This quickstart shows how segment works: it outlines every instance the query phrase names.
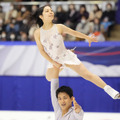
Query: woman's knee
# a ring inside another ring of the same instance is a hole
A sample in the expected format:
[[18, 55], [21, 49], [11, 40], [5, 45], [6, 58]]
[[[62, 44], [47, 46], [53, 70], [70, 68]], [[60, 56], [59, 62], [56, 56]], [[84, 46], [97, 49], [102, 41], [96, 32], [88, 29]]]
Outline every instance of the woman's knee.
[[47, 76], [45, 76], [48, 81], [51, 81], [52, 78], [57, 78], [59, 74], [59, 69], [57, 68], [51, 68], [47, 70], [46, 75]]
[[48, 81], [51, 81], [50, 77], [47, 75], [45, 76]]

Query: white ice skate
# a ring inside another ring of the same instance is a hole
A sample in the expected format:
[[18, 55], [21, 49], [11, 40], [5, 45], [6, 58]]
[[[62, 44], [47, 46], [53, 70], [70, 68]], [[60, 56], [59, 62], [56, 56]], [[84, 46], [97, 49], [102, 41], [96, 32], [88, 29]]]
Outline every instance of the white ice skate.
[[107, 84], [104, 88], [104, 91], [114, 99], [120, 99], [120, 93], [108, 85]]

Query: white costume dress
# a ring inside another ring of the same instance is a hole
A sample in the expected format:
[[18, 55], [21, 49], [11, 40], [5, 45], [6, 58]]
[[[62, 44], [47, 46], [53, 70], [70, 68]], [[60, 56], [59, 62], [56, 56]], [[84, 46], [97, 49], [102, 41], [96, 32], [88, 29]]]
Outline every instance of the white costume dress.
[[[41, 43], [43, 46], [46, 53], [55, 61], [63, 65], [64, 66], [65, 64], [78, 65], [82, 62], [77, 58], [76, 54], [75, 54], [70, 50], [66, 49], [66, 46], [65, 48], [63, 38], [62, 36], [58, 31], [56, 24], [52, 24], [54, 25], [48, 30], [44, 30], [41, 26], [40, 31], [40, 39]], [[48, 67], [50, 68], [54, 66], [51, 63], [50, 62]]]

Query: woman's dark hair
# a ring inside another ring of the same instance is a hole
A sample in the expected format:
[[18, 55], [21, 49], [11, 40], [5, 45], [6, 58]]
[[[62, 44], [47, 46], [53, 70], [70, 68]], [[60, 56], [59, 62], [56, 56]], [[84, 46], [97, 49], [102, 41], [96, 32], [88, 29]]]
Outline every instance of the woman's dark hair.
[[42, 15], [43, 11], [46, 6], [49, 6], [50, 8], [50, 5], [45, 5], [39, 8], [34, 12], [29, 15], [28, 18], [28, 24], [31, 28], [32, 25], [38, 25], [40, 28], [43, 24], [42, 18], [41, 20], [39, 16]]
[[83, 9], [84, 7], [86, 13], [86, 5], [84, 4], [83, 3], [80, 7], [80, 11], [82, 7]]
[[62, 86], [56, 90], [56, 96], [58, 99], [58, 95], [60, 92], [64, 92], [68, 94], [70, 98], [73, 96], [73, 91], [70, 87], [66, 86]]
[[98, 5], [98, 4], [93, 5], [98, 8], [96, 9], [98, 10], [94, 11], [94, 13], [100, 10], [99, 6]]

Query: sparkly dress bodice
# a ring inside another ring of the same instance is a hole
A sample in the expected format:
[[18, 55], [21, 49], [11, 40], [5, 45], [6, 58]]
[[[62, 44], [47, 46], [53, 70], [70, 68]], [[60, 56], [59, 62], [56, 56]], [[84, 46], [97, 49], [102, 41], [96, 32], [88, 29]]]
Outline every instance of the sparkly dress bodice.
[[60, 58], [59, 57], [65, 56], [64, 52], [65, 53], [67, 49], [65, 48], [62, 35], [58, 32], [57, 27], [54, 23], [52, 27], [53, 28], [48, 29], [50, 30], [44, 30], [41, 26], [40, 31], [40, 40], [44, 48], [44, 49], [49, 56], [55, 60]]
[[63, 65], [66, 64], [80, 64], [80, 61], [79, 60], [74, 53], [67, 49], [66, 48], [64, 44], [63, 38], [61, 34], [58, 31], [57, 26], [56, 24], [52, 24], [54, 25], [48, 30], [44, 30], [41, 26], [40, 31], [40, 39], [41, 43], [43, 46], [46, 53], [55, 61]]

